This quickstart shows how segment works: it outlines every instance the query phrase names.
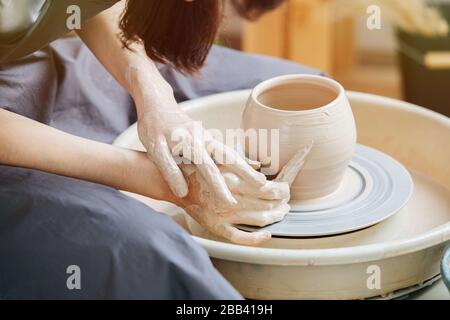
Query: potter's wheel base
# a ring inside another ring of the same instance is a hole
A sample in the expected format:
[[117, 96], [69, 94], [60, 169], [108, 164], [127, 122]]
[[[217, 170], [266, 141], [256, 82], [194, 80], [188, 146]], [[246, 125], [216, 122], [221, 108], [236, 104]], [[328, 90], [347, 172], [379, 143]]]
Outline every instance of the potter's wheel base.
[[334, 194], [324, 198], [306, 201], [294, 201], [291, 206], [292, 210], [283, 221], [263, 228], [256, 228], [248, 226], [238, 226], [243, 230], [249, 231], [262, 230], [268, 231], [275, 237], [290, 237], [294, 238], [309, 237], [319, 237], [349, 233], [369, 227], [387, 219], [402, 209], [411, 197], [413, 189], [412, 179], [408, 171], [398, 162], [389, 156], [377, 150], [361, 145], [357, 145], [354, 156], [342, 185]]
[[401, 289], [400, 289], [389, 294], [384, 296], [380, 296], [372, 298], [366, 299], [367, 300], [404, 300], [410, 298], [410, 295], [426, 289], [430, 287], [440, 280], [441, 279], [441, 275], [440, 274], [420, 284], [415, 285], [407, 288]]

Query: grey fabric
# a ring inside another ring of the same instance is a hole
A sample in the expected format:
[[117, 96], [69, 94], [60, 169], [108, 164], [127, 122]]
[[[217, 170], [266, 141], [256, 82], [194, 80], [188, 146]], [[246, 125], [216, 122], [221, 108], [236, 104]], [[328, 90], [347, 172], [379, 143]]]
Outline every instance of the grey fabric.
[[260, 55], [251, 55], [218, 46], [214, 46], [209, 55], [205, 67], [200, 74], [193, 76], [185, 76], [170, 68], [161, 67], [160, 71], [173, 87], [178, 101], [189, 100], [217, 93], [252, 88], [263, 81], [276, 76], [300, 73], [306, 74], [325, 75], [322, 72], [288, 61]]
[[[188, 234], [166, 216], [157, 212], [111, 188], [77, 180], [25, 169], [0, 166], [0, 299], [237, 299], [242, 298], [213, 267], [205, 251], [190, 238]], [[110, 142], [136, 120], [133, 104], [129, 96], [108, 74], [88, 50], [76, 38], [56, 41], [51, 46], [13, 63], [0, 67], [0, 107], [74, 134], [99, 141]], [[173, 86], [179, 100], [235, 89], [247, 88], [266, 78], [282, 73], [318, 73], [299, 65], [269, 58], [252, 56], [216, 47], [212, 51], [202, 77], [195, 78], [183, 76], [161, 65], [161, 71]], [[67, 266], [76, 265], [81, 268], [81, 290], [67, 290]]]
[[[0, 299], [240, 299], [239, 295], [214, 269], [205, 251], [201, 248], [179, 227], [166, 215], [155, 212], [144, 205], [107, 187], [33, 171], [13, 168], [0, 168]], [[68, 290], [66, 283], [69, 276], [65, 271], [74, 264], [81, 269], [81, 290]]]
[[77, 38], [70, 38], [54, 42], [51, 46], [12, 63], [0, 66], [0, 107], [10, 110], [22, 115], [70, 133], [104, 142], [111, 142], [133, 122], [136, 118], [132, 100], [122, 87], [112, 78], [91, 53]]

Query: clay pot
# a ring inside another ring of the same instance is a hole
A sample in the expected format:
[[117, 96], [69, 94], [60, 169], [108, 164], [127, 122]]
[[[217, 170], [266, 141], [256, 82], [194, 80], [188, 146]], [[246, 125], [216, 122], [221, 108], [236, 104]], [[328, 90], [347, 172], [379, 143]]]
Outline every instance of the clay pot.
[[[288, 75], [271, 79], [260, 84], [253, 90], [244, 112], [242, 125], [244, 130], [253, 129], [279, 129], [279, 148], [273, 148], [269, 134], [265, 137], [258, 136], [258, 150], [267, 146], [272, 162], [277, 152], [279, 157], [278, 168], [282, 168], [298, 151], [313, 142], [313, 147], [302, 170], [295, 180], [291, 190], [292, 200], [302, 200], [320, 198], [331, 194], [339, 188], [353, 154], [356, 143], [356, 128], [353, 114], [343, 87], [335, 81], [324, 77], [308, 75]], [[248, 157], [255, 158], [251, 153]]]

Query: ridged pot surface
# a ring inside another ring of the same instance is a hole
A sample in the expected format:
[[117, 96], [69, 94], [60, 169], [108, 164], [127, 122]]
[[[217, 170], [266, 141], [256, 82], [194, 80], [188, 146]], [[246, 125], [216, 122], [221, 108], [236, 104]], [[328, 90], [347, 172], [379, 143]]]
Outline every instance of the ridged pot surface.
[[[339, 188], [349, 163], [352, 158], [356, 142], [356, 128], [353, 113], [343, 88], [337, 82], [323, 77], [300, 75], [278, 77], [267, 81], [256, 87], [249, 99], [243, 115], [242, 126], [244, 130], [253, 129], [257, 131], [279, 129], [279, 147], [275, 146], [271, 133], [265, 136], [258, 135], [258, 150], [266, 147], [271, 151], [270, 156], [271, 160], [275, 159], [273, 154], [278, 154], [278, 169], [282, 168], [298, 151], [312, 142], [313, 147], [302, 170], [296, 179], [291, 189], [292, 199], [298, 200], [318, 198], [331, 194]], [[277, 98], [267, 97], [281, 95], [280, 103], [284, 108], [274, 108], [264, 102], [276, 103]]]

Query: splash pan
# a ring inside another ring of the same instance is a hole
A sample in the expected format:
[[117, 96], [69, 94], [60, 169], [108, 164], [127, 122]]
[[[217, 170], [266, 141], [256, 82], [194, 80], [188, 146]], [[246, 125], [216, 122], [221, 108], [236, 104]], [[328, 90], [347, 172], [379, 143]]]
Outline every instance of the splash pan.
[[[184, 211], [171, 205], [133, 195], [157, 210], [170, 214], [206, 249], [218, 270], [247, 298], [258, 299], [362, 299], [388, 295], [413, 286], [419, 287], [439, 275], [439, 261], [450, 239], [450, 133], [450, 119], [425, 109], [395, 100], [360, 93], [348, 92], [358, 128], [359, 143], [383, 152], [405, 166], [411, 174], [414, 185], [414, 190], [410, 199], [402, 209], [387, 219], [371, 227], [346, 234], [314, 238], [275, 238], [258, 248], [231, 244], [210, 234], [189, 218], [185, 219]], [[248, 90], [217, 95], [184, 103], [183, 107], [193, 118], [203, 121], [204, 127], [223, 129], [239, 127], [242, 113], [247, 99], [250, 94]], [[117, 140], [117, 145], [142, 150], [134, 125]], [[308, 211], [318, 203], [301, 203], [296, 209]], [[337, 202], [343, 202], [345, 198], [339, 198]]]

